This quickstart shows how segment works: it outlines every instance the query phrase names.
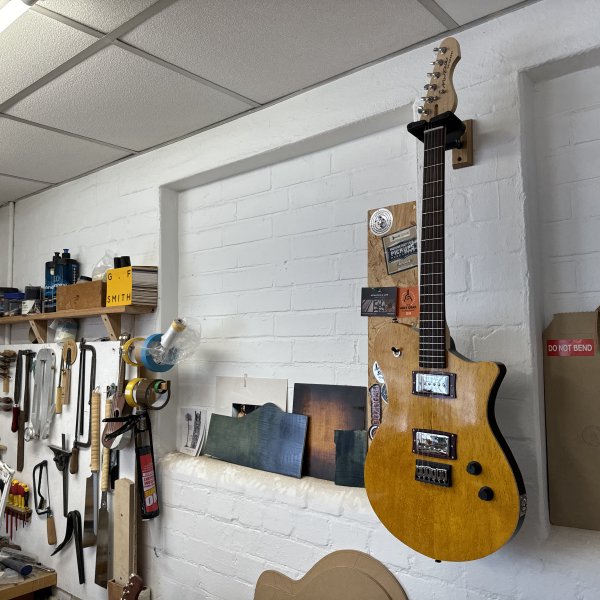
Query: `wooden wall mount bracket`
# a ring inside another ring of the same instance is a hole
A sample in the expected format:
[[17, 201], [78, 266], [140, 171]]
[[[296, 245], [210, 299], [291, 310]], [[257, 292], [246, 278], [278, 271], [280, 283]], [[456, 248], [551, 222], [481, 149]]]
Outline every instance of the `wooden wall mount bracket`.
[[462, 121], [465, 125], [465, 131], [460, 139], [460, 148], [456, 148], [452, 149], [452, 165], [454, 169], [457, 169], [471, 166], [474, 164], [473, 151], [473, 119]]

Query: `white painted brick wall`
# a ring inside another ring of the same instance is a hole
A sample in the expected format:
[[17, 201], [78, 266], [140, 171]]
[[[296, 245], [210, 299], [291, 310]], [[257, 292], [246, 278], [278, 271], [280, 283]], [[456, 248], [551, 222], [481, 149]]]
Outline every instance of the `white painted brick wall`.
[[[540, 193], [538, 208], [543, 255], [544, 319], [547, 326], [554, 313], [596, 309], [600, 304], [600, 188], [600, 134], [598, 123], [600, 96], [595, 80], [600, 74], [600, 66], [579, 71], [537, 83], [534, 88], [533, 101], [538, 109], [535, 114], [535, 132], [538, 151], [536, 163]], [[586, 93], [574, 93], [581, 88]]]
[[[215, 359], [201, 370], [214, 378], [215, 374], [255, 375], [256, 365], [274, 368], [290, 380], [290, 393], [295, 382], [315, 381], [310, 370], [316, 365], [327, 368], [324, 382], [364, 385], [366, 358], [366, 321], [359, 316], [360, 287], [367, 282], [366, 219], [368, 209], [380, 207], [383, 199], [389, 204], [414, 200], [417, 170], [414, 160], [414, 145], [404, 127], [397, 127], [324, 150], [181, 193], [179, 198], [180, 244], [180, 304], [187, 308], [203, 298], [216, 295], [225, 300], [216, 319], [203, 311], [201, 303], [196, 305], [195, 315], [202, 320], [204, 351]], [[357, 187], [349, 183], [366, 176], [378, 180], [371, 191], [366, 182]], [[306, 379], [298, 379], [287, 373], [288, 367], [301, 368]], [[237, 195], [235, 208], [230, 201], [233, 189]], [[386, 197], [376, 194], [378, 188], [386, 188]], [[397, 185], [399, 172], [404, 173], [401, 186]], [[350, 205], [350, 219], [346, 217], [345, 205]], [[204, 235], [215, 242], [209, 247]], [[203, 198], [211, 198], [212, 204], [204, 203]]]
[[[160, 464], [162, 518], [144, 525], [144, 570], [157, 600], [177, 597], [228, 600], [251, 598], [258, 573], [272, 567], [297, 578], [331, 549], [350, 548], [367, 551], [393, 569], [412, 600], [512, 600], [597, 599], [599, 586], [599, 533], [548, 527], [545, 510], [544, 463], [538, 414], [540, 398], [533, 383], [539, 374], [533, 357], [537, 331], [532, 331], [530, 264], [526, 243], [538, 220], [528, 221], [523, 175], [534, 159], [520, 154], [525, 129], [518, 83], [519, 71], [533, 69], [543, 81], [536, 83], [536, 119], [553, 119], [542, 169], [548, 183], [539, 217], [541, 230], [570, 231], [594, 244], [593, 224], [598, 217], [597, 184], [599, 78], [589, 69], [558, 78], [543, 64], [598, 49], [597, 34], [600, 7], [595, 0], [566, 4], [558, 0], [545, 0], [458, 34], [464, 56], [456, 71], [460, 117], [476, 119], [476, 167], [448, 173], [448, 321], [460, 349], [472, 358], [500, 360], [510, 367], [498, 400], [498, 418], [526, 478], [531, 510], [517, 538], [493, 556], [473, 563], [438, 565], [411, 552], [379, 525], [362, 492], [311, 479], [294, 480], [209, 461], [169, 456]], [[416, 198], [416, 144], [397, 128], [192, 189], [179, 195], [181, 277], [180, 313], [203, 321], [203, 362], [182, 365], [176, 403], [213, 402], [215, 374], [289, 378], [290, 382], [366, 384], [366, 322], [357, 315], [359, 289], [366, 279], [366, 209]], [[17, 203], [16, 271], [19, 285], [41, 280], [40, 264], [67, 244], [88, 271], [108, 247], [124, 253], [134, 247], [136, 261], [153, 263], [158, 259], [159, 188], [223, 168], [235, 172], [240, 161], [310, 142], [316, 136], [336, 138], [337, 130], [411, 105], [420, 88], [430, 48], [419, 48], [238, 120]], [[595, 253], [549, 255], [552, 267], [546, 311], [564, 305], [591, 308], [597, 304]], [[309, 340], [324, 344], [319, 362], [307, 355]], [[6, 229], [6, 209], [0, 208], [0, 237]], [[581, 242], [569, 241], [568, 252], [582, 248]], [[307, 362], [294, 362], [294, 353], [305, 356]]]

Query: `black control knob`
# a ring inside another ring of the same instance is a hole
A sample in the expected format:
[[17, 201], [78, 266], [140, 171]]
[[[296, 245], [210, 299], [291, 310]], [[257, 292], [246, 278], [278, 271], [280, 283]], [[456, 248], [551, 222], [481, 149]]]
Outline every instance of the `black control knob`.
[[494, 492], [493, 491], [490, 487], [485, 486], [479, 489], [478, 496], [481, 500], [487, 501], [491, 501], [492, 500], [494, 496]]
[[482, 470], [482, 467], [480, 463], [476, 461], [472, 461], [467, 464], [467, 465], [466, 469], [469, 474], [473, 475], [477, 475], [481, 474]]

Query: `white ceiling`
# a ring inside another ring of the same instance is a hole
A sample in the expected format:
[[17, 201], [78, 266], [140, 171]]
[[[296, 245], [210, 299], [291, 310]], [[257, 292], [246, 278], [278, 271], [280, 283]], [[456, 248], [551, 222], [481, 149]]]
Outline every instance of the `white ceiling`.
[[288, 0], [42, 0], [0, 35], [0, 204], [18, 199], [123, 159], [192, 134], [275, 101], [421, 43], [437, 39], [458, 28], [506, 10], [532, 3], [510, 0]]

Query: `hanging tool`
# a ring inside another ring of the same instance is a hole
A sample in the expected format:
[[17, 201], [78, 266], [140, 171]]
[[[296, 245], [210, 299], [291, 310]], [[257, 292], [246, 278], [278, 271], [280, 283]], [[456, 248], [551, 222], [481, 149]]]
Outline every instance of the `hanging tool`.
[[10, 370], [11, 364], [17, 360], [17, 352], [7, 349], [0, 353], [0, 375], [3, 380], [3, 392], [7, 394], [9, 390]]
[[133, 430], [135, 436], [136, 470], [139, 482], [141, 516], [145, 521], [159, 516], [158, 490], [157, 485], [150, 418], [147, 410], [140, 410], [135, 414], [124, 417], [104, 418], [104, 422], [123, 423], [121, 427], [112, 433], [108, 437], [121, 435], [124, 431]]
[[[86, 396], [89, 398], [87, 402], [91, 408], [91, 397], [95, 388], [96, 368], [96, 352], [94, 347], [85, 343], [85, 338], [80, 341], [80, 357], [76, 419], [75, 436], [71, 455], [70, 472], [75, 475], [78, 471], [79, 457], [79, 448], [89, 448], [91, 444], [91, 428], [92, 416], [91, 409], [89, 413], [88, 432], [87, 440], [83, 442], [79, 439], [84, 433], [84, 424], [85, 402]], [[86, 356], [87, 352], [91, 354], [91, 360], [89, 380], [89, 386], [86, 390], [86, 365], [87, 361]]]
[[63, 380], [65, 371], [64, 364], [64, 358], [61, 352], [61, 360], [59, 372], [59, 378], [58, 385], [56, 390], [55, 413], [58, 414], [62, 414], [62, 409], [64, 402], [64, 395]]
[[98, 528], [98, 475], [100, 468], [100, 406], [101, 396], [98, 388], [92, 392], [91, 399], [91, 422], [90, 426], [91, 436], [90, 466], [91, 474], [86, 480], [85, 510], [84, 517], [83, 540], [83, 546], [88, 547], [94, 545]]
[[[118, 363], [118, 380], [116, 388], [111, 396], [111, 412], [105, 415], [105, 417], [117, 418], [126, 416], [131, 413], [131, 407], [127, 404], [124, 393], [125, 389], [125, 373], [126, 365], [123, 356], [124, 347], [130, 338], [130, 334], [124, 333], [119, 336], [120, 345]], [[107, 422], [103, 430], [102, 437], [102, 445], [113, 450], [124, 448], [130, 443], [132, 435], [131, 430], [124, 431], [120, 436], [111, 436], [113, 432], [121, 427], [113, 422]]]
[[57, 546], [51, 554], [53, 556], [62, 550], [68, 543], [72, 537], [74, 537], [79, 580], [80, 585], [86, 582], [85, 581], [82, 540], [81, 519], [80, 512], [75, 510], [70, 512], [66, 515], [67, 519], [66, 532], [64, 540]]
[[66, 435], [62, 433], [62, 447], [58, 447], [53, 445], [48, 445], [54, 455], [53, 459], [59, 471], [62, 472], [63, 482], [63, 513], [65, 517], [67, 517], [68, 509], [68, 467], [72, 452], [66, 449]]
[[12, 411], [14, 403], [14, 399], [7, 397], [0, 397], [0, 411], [4, 412], [8, 412]]
[[[109, 448], [103, 446], [101, 488], [102, 494], [100, 508], [98, 514], [97, 544], [96, 555], [95, 583], [105, 588], [107, 587], [108, 578], [109, 528], [109, 519], [107, 507], [107, 495], [109, 483], [110, 456], [111, 452]], [[111, 401], [107, 398], [105, 405], [105, 415], [110, 414], [111, 408]]]
[[[17, 456], [17, 460], [16, 471], [22, 472], [24, 461], [25, 424], [29, 419], [30, 407], [31, 403], [30, 396], [30, 375], [33, 363], [33, 359], [36, 353], [30, 350], [20, 350], [18, 353], [15, 380], [13, 416], [11, 431], [18, 433]], [[21, 403], [21, 388], [23, 388], [23, 397]]]
[[30, 441], [34, 439], [46, 439], [49, 435], [50, 426], [55, 413], [54, 398], [54, 381], [55, 355], [54, 351], [48, 348], [44, 348], [38, 351], [35, 367], [34, 388], [33, 400], [30, 413], [30, 417], [25, 426], [24, 436], [26, 441]]
[[[38, 516], [47, 515], [47, 538], [48, 544], [53, 545], [57, 544], [55, 524], [50, 502], [49, 478], [48, 473], [48, 465], [47, 460], [44, 460], [33, 467], [33, 480], [34, 506]], [[45, 490], [46, 488], [47, 500], [42, 493], [44, 475], [46, 483]]]
[[63, 346], [62, 357], [63, 355], [65, 366], [65, 378], [63, 382], [63, 404], [68, 405], [70, 402], [71, 366], [75, 363], [77, 356], [77, 346], [75, 340], [67, 340]]
[[13, 479], [10, 485], [9, 493], [5, 511], [7, 522], [10, 516], [10, 534], [11, 540], [13, 533], [13, 524], [15, 531], [18, 530], [19, 524], [23, 526], [30, 522], [32, 512], [28, 505], [30, 492], [28, 485], [20, 481]]

